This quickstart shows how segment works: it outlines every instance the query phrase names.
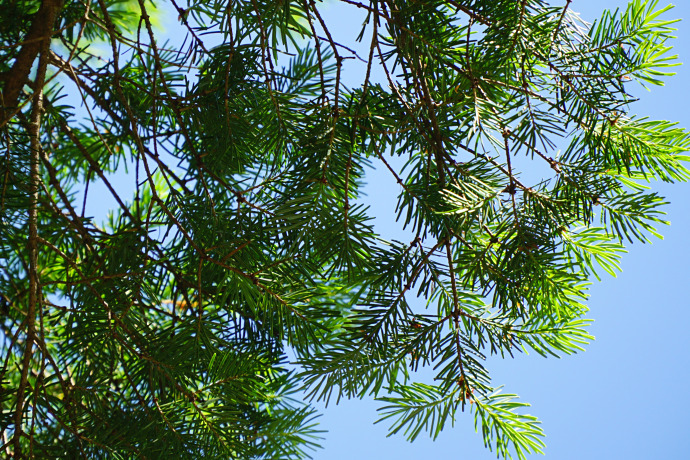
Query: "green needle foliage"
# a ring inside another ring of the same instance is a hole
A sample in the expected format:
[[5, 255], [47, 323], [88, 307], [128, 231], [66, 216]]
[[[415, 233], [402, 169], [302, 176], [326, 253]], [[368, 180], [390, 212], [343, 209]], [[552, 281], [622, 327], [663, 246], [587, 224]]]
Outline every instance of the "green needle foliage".
[[[674, 29], [656, 0], [633, 0], [624, 12], [606, 13], [590, 27], [565, 5], [551, 5], [543, 0], [340, 0], [340, 6], [364, 14], [359, 43], [339, 42], [321, 3], [311, 0], [169, 0], [9, 0], [0, 9], [0, 315], [2, 455], [15, 458], [197, 458], [288, 459], [309, 457], [322, 438], [310, 400], [373, 397], [381, 401], [381, 422], [412, 440], [425, 433], [433, 437], [468, 412], [487, 445], [501, 458], [522, 458], [544, 448], [542, 427], [521, 402], [492, 383], [485, 358], [532, 351], [544, 356], [577, 353], [589, 340], [586, 303], [589, 279], [617, 272], [625, 241], [646, 241], [663, 222], [664, 199], [646, 185], [650, 180], [685, 181], [690, 137], [673, 123], [634, 116], [630, 85], [659, 86], [677, 63], [668, 44]], [[361, 197], [368, 167], [387, 171], [399, 186], [398, 225], [410, 232], [409, 242], [386, 241], [378, 235]], [[348, 70], [355, 61], [364, 61], [361, 74]], [[107, 219], [91, 217], [111, 204]]]

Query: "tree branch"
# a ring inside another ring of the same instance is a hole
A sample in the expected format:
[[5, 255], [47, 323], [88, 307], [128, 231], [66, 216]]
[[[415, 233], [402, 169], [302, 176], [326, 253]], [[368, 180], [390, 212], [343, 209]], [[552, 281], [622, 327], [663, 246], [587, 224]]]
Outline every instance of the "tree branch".
[[2, 95], [3, 112], [0, 116], [0, 126], [4, 125], [14, 114], [21, 91], [28, 80], [31, 69], [38, 54], [49, 45], [50, 39], [53, 34], [55, 21], [62, 6], [64, 0], [44, 0], [33, 20], [23, 45], [16, 57], [11, 69], [4, 76], [5, 85]]
[[[31, 117], [28, 128], [30, 140], [30, 169], [28, 223], [29, 229], [28, 249], [29, 255], [29, 293], [26, 328], [26, 337], [21, 374], [17, 395], [17, 403], [14, 416], [14, 429], [13, 441], [15, 458], [21, 458], [21, 438], [23, 431], [22, 426], [24, 411], [24, 401], [33, 351], [33, 346], [36, 339], [36, 315], [39, 301], [38, 256], [38, 235], [37, 224], [38, 192], [40, 184], [40, 125], [43, 108], [43, 90], [48, 60], [48, 53], [50, 45], [50, 37], [48, 33], [43, 33], [44, 38], [36, 52], [41, 52], [35, 82], [35, 91], [33, 97]], [[52, 12], [50, 27], [51, 27], [61, 0], [54, 1], [46, 0], [40, 10], [47, 9]], [[42, 18], [40, 11], [32, 27]], [[45, 31], [42, 26], [38, 25], [37, 30]]]

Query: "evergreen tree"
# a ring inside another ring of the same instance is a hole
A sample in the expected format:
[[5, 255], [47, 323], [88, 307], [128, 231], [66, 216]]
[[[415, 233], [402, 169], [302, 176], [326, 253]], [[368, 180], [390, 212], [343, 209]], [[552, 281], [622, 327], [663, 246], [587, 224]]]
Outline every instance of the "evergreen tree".
[[[585, 318], [588, 280], [602, 271], [615, 273], [625, 241], [646, 241], [662, 221], [664, 199], [644, 184], [650, 180], [685, 181], [689, 136], [670, 122], [636, 117], [626, 84], [658, 85], [676, 63], [667, 42], [674, 30], [655, 0], [633, 0], [624, 12], [606, 13], [590, 27], [565, 5], [552, 6], [543, 0], [339, 0], [343, 7], [366, 11], [360, 37], [368, 53], [356, 54], [351, 43], [337, 43], [315, 0], [192, 0], [188, 2], [132, 0], [4, 0], [0, 9], [0, 259], [2, 452], [12, 458], [304, 458], [314, 451], [321, 436], [310, 400], [374, 397], [382, 402], [382, 419], [411, 440], [425, 432], [434, 437], [457, 417], [472, 416], [487, 446], [503, 458], [521, 458], [544, 447], [542, 428], [519, 400], [492, 385], [485, 358], [530, 350], [556, 356], [578, 352], [590, 339]], [[408, 242], [384, 241], [376, 232], [360, 195], [369, 165], [389, 172], [400, 186], [397, 221], [413, 235]], [[96, 185], [104, 185], [117, 204], [104, 223], [86, 214]], [[161, 43], [155, 21], [166, 11], [178, 14], [179, 42]], [[352, 58], [367, 63], [360, 84], [345, 86], [344, 75]], [[126, 170], [133, 186], [124, 194], [111, 181]], [[420, 368], [429, 368], [433, 378], [425, 381]]]

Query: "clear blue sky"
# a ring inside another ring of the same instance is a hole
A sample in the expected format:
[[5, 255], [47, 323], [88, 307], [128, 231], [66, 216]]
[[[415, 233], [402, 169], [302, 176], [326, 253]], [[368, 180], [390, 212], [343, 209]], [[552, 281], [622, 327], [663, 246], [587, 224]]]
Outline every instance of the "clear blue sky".
[[[547, 434], [546, 458], [555, 460], [644, 459], [680, 460], [689, 458], [690, 395], [687, 391], [690, 372], [688, 345], [690, 322], [690, 269], [690, 184], [661, 185], [653, 184], [672, 202], [666, 209], [672, 225], [662, 228], [663, 240], [655, 240], [652, 245], [634, 244], [623, 258], [623, 271], [617, 278], [605, 277], [601, 283], [594, 281], [589, 304], [594, 324], [590, 331], [597, 337], [584, 353], [560, 359], [544, 359], [535, 354], [511, 360], [494, 359], [489, 365], [495, 384], [531, 403], [530, 413], [539, 417]], [[473, 460], [496, 459], [496, 454], [484, 449], [481, 436], [475, 432], [471, 414], [465, 413], [434, 442], [424, 436], [409, 444], [401, 435], [388, 438], [385, 424], [374, 425], [378, 404], [370, 400], [342, 402], [323, 411], [322, 427], [328, 430], [323, 450], [315, 453], [316, 460], [361, 460], [464, 459]], [[668, 80], [665, 87], [654, 87], [651, 93], [641, 88], [633, 90], [642, 100], [633, 106], [634, 112], [654, 118], [678, 121], [683, 127], [690, 127], [690, 3], [686, 0], [666, 15], [687, 20], [678, 24], [678, 38], [673, 44], [681, 61], [689, 64], [677, 69], [678, 75]], [[385, 235], [399, 235], [391, 222], [397, 189], [395, 183], [377, 175], [367, 188], [372, 214], [377, 216], [377, 230]], [[355, 9], [332, 6], [326, 10], [343, 42], [353, 42], [362, 19], [345, 13]], [[574, 0], [570, 7], [590, 23], [605, 9], [626, 8], [623, 0]], [[553, 5], [566, 4], [554, 0]]]
[[[585, 353], [560, 359], [521, 355], [511, 360], [494, 359], [489, 364], [494, 384], [505, 385], [505, 392], [514, 393], [533, 405], [529, 412], [539, 417], [547, 434], [546, 458], [555, 460], [657, 460], [683, 460], [689, 458], [690, 394], [686, 391], [690, 377], [690, 357], [687, 352], [690, 323], [690, 269], [690, 183], [669, 185], [653, 184], [672, 202], [666, 209], [671, 225], [662, 229], [665, 240], [655, 240], [652, 245], [634, 244], [623, 258], [623, 271], [617, 278], [605, 277], [601, 283], [595, 282], [591, 290], [590, 317], [596, 321], [590, 331], [597, 337]], [[448, 427], [434, 443], [423, 435], [411, 444], [401, 436], [386, 438], [386, 425], [375, 425], [377, 403], [370, 400], [340, 402], [323, 411], [322, 428], [328, 430], [323, 450], [315, 452], [316, 460], [340, 460], [495, 459], [496, 455], [483, 448], [481, 436], [475, 433], [471, 413], [461, 414], [454, 427]], [[678, 75], [668, 80], [665, 87], [654, 87], [651, 93], [642, 89], [632, 90], [643, 99], [633, 106], [637, 114], [680, 122], [681, 126], [690, 126], [690, 1], [678, 0], [681, 4], [666, 16], [683, 19], [673, 44], [682, 61], [689, 65], [677, 69]], [[400, 236], [392, 219], [398, 189], [395, 183], [374, 171], [367, 188], [377, 230], [386, 237]], [[362, 21], [355, 8], [339, 8], [330, 0], [331, 5], [323, 7], [327, 22], [336, 26], [332, 31], [342, 43], [353, 43]], [[625, 0], [573, 0], [571, 8], [591, 23], [605, 9], [625, 8]], [[353, 85], [362, 78], [363, 70], [354, 60], [347, 60], [345, 70]], [[565, 4], [565, 0], [558, 0], [553, 5]]]

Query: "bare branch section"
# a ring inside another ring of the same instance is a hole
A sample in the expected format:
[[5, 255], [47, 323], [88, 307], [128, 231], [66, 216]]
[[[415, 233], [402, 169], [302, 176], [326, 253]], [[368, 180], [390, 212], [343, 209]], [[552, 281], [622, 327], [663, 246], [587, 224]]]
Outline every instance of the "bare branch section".
[[16, 114], [18, 110], [17, 106], [20, 94], [28, 80], [31, 69], [35, 62], [37, 57], [45, 46], [49, 46], [50, 40], [54, 32], [54, 27], [57, 16], [65, 0], [43, 0], [41, 6], [33, 19], [29, 30], [22, 46], [10, 70], [2, 76], [5, 84], [2, 93], [2, 101], [3, 111], [0, 121], [0, 127]]
[[[28, 38], [41, 38], [40, 41], [25, 44], [20, 52], [8, 78], [4, 94], [11, 107], [15, 105], [20, 91], [26, 81], [30, 69], [36, 56], [40, 55], [34, 86], [35, 90], [32, 101], [32, 108], [28, 131], [30, 142], [30, 163], [28, 224], [29, 232], [27, 245], [29, 264], [29, 287], [26, 323], [26, 334], [20, 379], [17, 392], [17, 402], [14, 415], [14, 458], [25, 458], [21, 446], [21, 439], [23, 435], [23, 420], [25, 413], [25, 398], [36, 338], [36, 317], [41, 306], [38, 258], [38, 203], [41, 184], [40, 160], [41, 156], [41, 118], [43, 110], [43, 89], [49, 57], [50, 41], [57, 13], [63, 4], [60, 0], [45, 0], [32, 24]], [[33, 439], [33, 434], [29, 433], [29, 440]]]

